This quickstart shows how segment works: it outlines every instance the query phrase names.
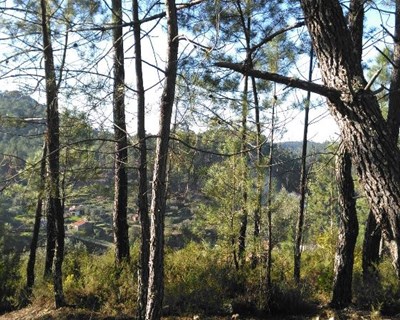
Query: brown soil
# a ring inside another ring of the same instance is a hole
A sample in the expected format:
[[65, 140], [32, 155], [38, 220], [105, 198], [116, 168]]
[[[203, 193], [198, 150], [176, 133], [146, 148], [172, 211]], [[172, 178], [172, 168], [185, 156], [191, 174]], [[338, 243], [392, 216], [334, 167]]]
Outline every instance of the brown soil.
[[[123, 320], [134, 319], [133, 317], [113, 316], [106, 316], [99, 313], [84, 309], [75, 308], [71, 307], [67, 307], [56, 309], [51, 306], [33, 305], [22, 309], [5, 314], [0, 316], [0, 320], [85, 320]], [[392, 316], [384, 316], [376, 312], [366, 311], [362, 311], [350, 308], [339, 312], [326, 308], [321, 308], [318, 313], [312, 316], [272, 316], [264, 319], [277, 320], [289, 319], [292, 320], [305, 320], [307, 319], [318, 320], [400, 320], [400, 315]], [[196, 319], [203, 320], [207, 319], [212, 320], [230, 320], [234, 318], [230, 316], [224, 317], [204, 317], [195, 315], [191, 317], [168, 317], [163, 320], [187, 320]], [[247, 317], [242, 317], [239, 315], [237, 319], [255, 320], [255, 318]]]

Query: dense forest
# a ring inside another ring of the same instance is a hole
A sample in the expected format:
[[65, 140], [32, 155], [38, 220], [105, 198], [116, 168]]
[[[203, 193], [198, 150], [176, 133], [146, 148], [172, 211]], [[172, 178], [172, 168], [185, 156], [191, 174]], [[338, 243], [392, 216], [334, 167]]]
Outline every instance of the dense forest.
[[[398, 145], [400, 119], [400, 1], [323, 1], [319, 0], [283, 1], [176, 1], [68, 0], [12, 0], [0, 2], [1, 65], [0, 120], [0, 312], [6, 319], [56, 319], [70, 316], [77, 319], [159, 319], [163, 317], [277, 318], [298, 317], [377, 319], [400, 315], [400, 151]], [[309, 115], [318, 108], [328, 109], [339, 129], [335, 141], [311, 142], [308, 129], [320, 120]], [[296, 141], [284, 141], [285, 132], [291, 128], [293, 113], [303, 117]]]

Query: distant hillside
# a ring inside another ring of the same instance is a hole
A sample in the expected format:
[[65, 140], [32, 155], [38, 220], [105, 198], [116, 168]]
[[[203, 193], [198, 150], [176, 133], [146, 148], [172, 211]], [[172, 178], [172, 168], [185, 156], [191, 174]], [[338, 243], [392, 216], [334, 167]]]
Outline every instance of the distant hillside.
[[[17, 91], [5, 92], [0, 93], [0, 153], [11, 162], [25, 160], [31, 154], [39, 149], [43, 141], [43, 134], [45, 127], [45, 106], [40, 104], [30, 97], [23, 94]], [[2, 168], [2, 171], [6, 168]]]
[[35, 100], [19, 91], [8, 91], [4, 92], [0, 92], [0, 114], [2, 117], [6, 116], [23, 118], [44, 117], [45, 115], [45, 106], [39, 103]]
[[[289, 141], [285, 142], [281, 142], [277, 144], [279, 147], [290, 151], [294, 153], [295, 154], [301, 155], [302, 151], [302, 146], [303, 142], [301, 141]], [[325, 149], [329, 144], [330, 143], [320, 143], [316, 142], [308, 141], [307, 148], [308, 154], [315, 152], [323, 152]]]

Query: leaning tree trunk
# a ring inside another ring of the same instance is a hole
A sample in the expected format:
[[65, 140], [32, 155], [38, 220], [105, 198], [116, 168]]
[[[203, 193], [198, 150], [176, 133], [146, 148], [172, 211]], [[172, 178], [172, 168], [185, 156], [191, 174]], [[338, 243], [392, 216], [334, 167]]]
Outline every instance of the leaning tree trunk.
[[356, 243], [358, 232], [358, 222], [356, 212], [356, 201], [352, 176], [351, 166], [351, 159], [350, 155], [345, 148], [341, 143], [336, 160], [336, 178], [338, 183], [339, 193], [339, 201], [341, 209], [339, 217], [339, 235], [338, 244], [335, 256], [334, 270], [333, 293], [331, 305], [336, 308], [343, 308], [351, 304], [352, 296], [352, 278], [354, 258], [354, 250]]
[[36, 254], [39, 237], [40, 228], [40, 224], [42, 216], [43, 206], [43, 197], [45, 189], [46, 169], [47, 146], [45, 142], [43, 145], [42, 156], [40, 163], [39, 190], [38, 198], [36, 206], [34, 225], [31, 243], [30, 246], [29, 257], [27, 265], [27, 272], [26, 295], [26, 299], [28, 302], [31, 296], [33, 287], [35, 280], [35, 270]]
[[398, 215], [400, 211], [400, 168], [397, 164], [400, 154], [399, 149], [390, 137], [376, 97], [369, 89], [363, 75], [361, 61], [355, 52], [355, 47], [341, 7], [339, 1], [301, 0], [306, 22], [320, 66], [323, 82], [328, 88], [338, 90], [337, 94], [328, 94], [330, 110], [339, 126], [345, 145], [351, 153], [357, 171], [361, 179], [364, 190], [377, 221], [382, 228], [382, 234], [388, 243], [397, 275], [400, 277], [400, 229]]
[[135, 67], [136, 77], [137, 99], [137, 118], [139, 153], [138, 176], [138, 195], [137, 199], [138, 205], [138, 212], [140, 220], [141, 229], [140, 260], [140, 267], [138, 273], [138, 288], [139, 292], [138, 299], [138, 319], [145, 319], [149, 271], [149, 252], [150, 230], [150, 226], [148, 208], [148, 193], [147, 170], [147, 151], [145, 125], [145, 93], [143, 80], [142, 63], [141, 36], [141, 29], [139, 21], [139, 7], [138, 0], [133, 0], [133, 9], [135, 52]]
[[172, 111], [175, 94], [175, 89], [177, 70], [178, 48], [178, 28], [175, 0], [167, 0], [166, 5], [168, 36], [168, 44], [167, 63], [165, 73], [166, 77], [164, 87], [161, 98], [160, 113], [160, 128], [156, 146], [156, 156], [153, 174], [152, 191], [150, 211], [150, 246], [149, 269], [149, 280], [146, 310], [146, 320], [157, 320], [161, 318], [162, 302], [163, 298], [164, 286], [164, 228], [166, 197], [166, 177], [169, 143], [169, 139]]
[[126, 168], [128, 156], [127, 143], [127, 137], [125, 117], [125, 104], [124, 100], [125, 90], [124, 50], [123, 41], [122, 16], [122, 5], [121, 0], [112, 0], [112, 13], [114, 26], [113, 31], [114, 63], [113, 113], [115, 146], [114, 175], [114, 198], [113, 223], [115, 250], [115, 258], [118, 265], [124, 260], [129, 260], [130, 253], [129, 244], [127, 216], [128, 186], [128, 180]]
[[54, 278], [55, 304], [56, 308], [66, 305], [63, 291], [62, 278], [62, 267], [64, 256], [64, 241], [65, 235], [63, 210], [60, 197], [59, 160], [60, 155], [59, 130], [58, 92], [55, 72], [53, 50], [51, 40], [50, 20], [49, 20], [50, 14], [46, 13], [49, 5], [47, 0], [41, 0], [41, 9], [43, 45], [43, 50], [45, 70], [46, 88], [47, 120], [47, 133], [46, 137], [48, 160], [49, 190], [49, 201], [48, 205], [50, 210], [54, 216], [55, 222], [56, 237], [55, 246]]

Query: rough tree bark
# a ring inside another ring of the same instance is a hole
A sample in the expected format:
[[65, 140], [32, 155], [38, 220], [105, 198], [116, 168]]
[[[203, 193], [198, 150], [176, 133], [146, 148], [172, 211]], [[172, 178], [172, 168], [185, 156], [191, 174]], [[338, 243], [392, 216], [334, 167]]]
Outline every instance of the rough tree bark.
[[362, 264], [363, 280], [366, 285], [370, 284], [374, 284], [378, 282], [379, 276], [377, 266], [380, 260], [380, 251], [381, 233], [381, 229], [376, 220], [372, 210], [370, 210], [368, 216], [366, 223], [364, 238], [363, 242], [362, 257]]
[[[350, 155], [341, 143], [336, 160], [336, 178], [338, 183], [339, 195], [339, 201], [341, 209], [339, 217], [340, 222], [337, 247], [335, 255], [333, 290], [331, 302], [331, 306], [335, 308], [342, 308], [346, 307], [351, 303], [352, 297], [352, 275], [354, 260], [354, 250], [358, 233], [358, 226], [354, 186], [351, 167], [352, 165]], [[362, 59], [363, 22], [364, 18], [364, 0], [352, 0], [349, 7], [348, 20], [349, 28], [354, 47], [353, 50], [358, 61]]]
[[[390, 82], [389, 99], [387, 123], [390, 137], [397, 144], [398, 140], [400, 123], [400, 73], [399, 69], [400, 63], [400, 1], [396, 0], [395, 19], [395, 24], [394, 33], [392, 37], [394, 43], [392, 60], [391, 63], [393, 67]], [[365, 236], [363, 244], [363, 257], [362, 261], [364, 282], [376, 281], [378, 276], [376, 266], [380, 261], [379, 252], [381, 237], [381, 231], [380, 227], [377, 223], [372, 211], [369, 214], [366, 225]]]
[[139, 21], [139, 7], [138, 0], [133, 0], [133, 3], [134, 37], [136, 85], [137, 93], [137, 121], [139, 158], [138, 171], [138, 196], [137, 200], [138, 204], [138, 211], [141, 227], [140, 264], [138, 279], [139, 292], [138, 303], [138, 319], [145, 319], [145, 313], [147, 297], [149, 270], [148, 264], [149, 260], [150, 223], [148, 209], [148, 192], [147, 169], [147, 151], [145, 125], [145, 93], [143, 80], [142, 61], [141, 38], [141, 27]]
[[171, 119], [173, 104], [175, 96], [175, 89], [177, 70], [178, 48], [178, 28], [175, 0], [167, 0], [166, 5], [168, 36], [168, 44], [167, 61], [165, 73], [165, 82], [161, 98], [160, 113], [160, 127], [156, 147], [156, 155], [153, 174], [151, 203], [150, 210], [150, 246], [149, 269], [149, 281], [146, 311], [146, 320], [155, 320], [160, 319], [161, 315], [164, 286], [163, 278], [164, 276], [164, 228], [166, 197], [166, 175], [169, 145], [169, 139]]
[[395, 164], [400, 156], [399, 149], [390, 137], [377, 100], [371, 91], [363, 89], [368, 85], [364, 78], [360, 60], [340, 5], [338, 1], [324, 2], [320, 0], [302, 0], [301, 2], [306, 21], [320, 65], [321, 72], [324, 84], [328, 87], [337, 89], [341, 94], [337, 97], [330, 97], [330, 109], [339, 127], [346, 146], [351, 153], [370, 205], [378, 222], [382, 227], [382, 234], [389, 244], [394, 266], [398, 276], [400, 277], [400, 263], [399, 248], [400, 232], [398, 214], [400, 207], [400, 168]]
[[341, 143], [336, 160], [336, 178], [338, 183], [339, 193], [339, 202], [341, 209], [339, 219], [339, 236], [337, 248], [335, 256], [334, 270], [333, 293], [330, 305], [337, 308], [347, 307], [351, 303], [352, 297], [352, 278], [354, 258], [354, 250], [356, 243], [358, 232], [358, 222], [356, 212], [356, 201], [354, 189], [354, 185], [351, 172], [352, 165], [350, 155]]
[[390, 137], [386, 122], [381, 113], [377, 99], [369, 89], [363, 75], [363, 70], [341, 7], [339, 1], [302, 0], [301, 3], [315, 52], [319, 62], [323, 83], [322, 85], [263, 71], [250, 69], [242, 64], [223, 62], [216, 63], [217, 66], [228, 68], [253, 76], [270, 81], [274, 81], [302, 89], [310, 90], [328, 98], [330, 111], [338, 125], [344, 142], [352, 156], [353, 161], [368, 200], [378, 224], [382, 227], [382, 234], [388, 244], [392, 258], [392, 263], [400, 279], [400, 230], [398, 214], [400, 210], [400, 168], [397, 164], [400, 154], [399, 149]]
[[129, 260], [130, 255], [129, 250], [129, 244], [127, 214], [128, 186], [128, 180], [126, 168], [128, 156], [126, 127], [125, 116], [125, 80], [124, 57], [123, 35], [122, 24], [122, 7], [121, 0], [112, 0], [112, 17], [115, 28], [113, 28], [114, 68], [113, 108], [114, 133], [115, 145], [114, 176], [114, 198], [113, 223], [115, 250], [115, 259], [118, 264], [125, 260]]
[[392, 62], [393, 67], [391, 75], [389, 98], [388, 118], [387, 119], [389, 134], [395, 143], [397, 143], [399, 135], [400, 121], [400, 59], [400, 0], [396, 0], [395, 17], [395, 28], [394, 33], [392, 38], [394, 42]]
[[63, 291], [62, 278], [62, 267], [64, 256], [64, 241], [65, 235], [63, 209], [61, 204], [60, 191], [59, 164], [59, 158], [60, 154], [59, 149], [60, 145], [59, 138], [59, 123], [58, 98], [58, 89], [55, 71], [53, 50], [51, 40], [51, 33], [49, 17], [47, 10], [49, 5], [47, 0], [41, 0], [41, 22], [43, 42], [43, 50], [45, 70], [46, 88], [47, 122], [47, 131], [46, 138], [48, 161], [49, 201], [48, 205], [50, 211], [54, 217], [56, 234], [55, 249], [54, 274], [54, 285], [55, 303], [56, 309], [66, 305]]

